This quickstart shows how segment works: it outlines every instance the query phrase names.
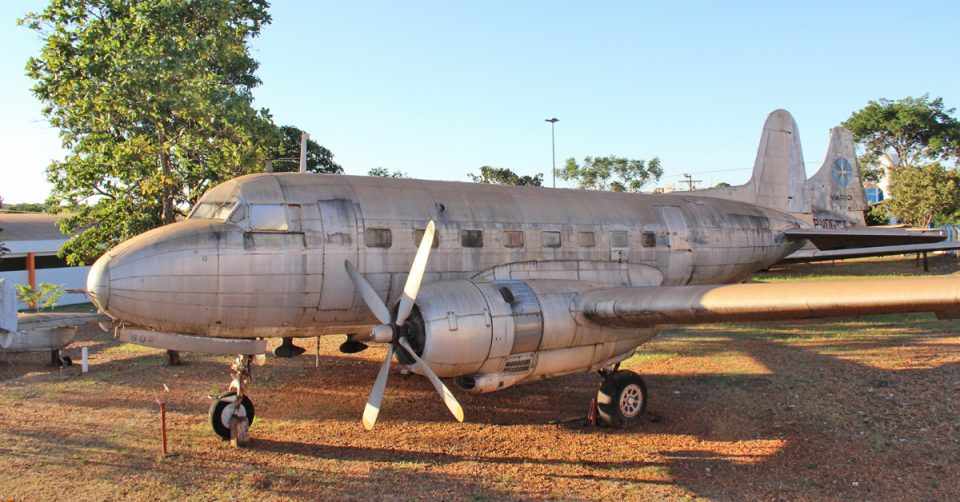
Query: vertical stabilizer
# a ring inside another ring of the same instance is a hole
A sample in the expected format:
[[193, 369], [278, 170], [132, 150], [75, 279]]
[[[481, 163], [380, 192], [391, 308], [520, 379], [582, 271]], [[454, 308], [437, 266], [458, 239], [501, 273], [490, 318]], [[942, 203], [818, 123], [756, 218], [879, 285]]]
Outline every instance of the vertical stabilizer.
[[800, 140], [797, 125], [791, 114], [785, 110], [779, 109], [771, 113], [765, 122], [751, 179], [748, 183], [756, 191], [756, 204], [793, 213], [807, 212], [806, 201], [803, 193], [806, 177]]
[[699, 190], [694, 194], [742, 201], [767, 207], [790, 213], [809, 213], [810, 209], [804, 191], [806, 176], [800, 140], [797, 125], [791, 114], [785, 110], [779, 109], [769, 114], [764, 124], [751, 178], [746, 184], [733, 187]]
[[844, 228], [850, 226], [865, 226], [864, 212], [868, 209], [855, 151], [855, 144], [851, 132], [841, 126], [831, 129], [830, 143], [821, 168], [806, 183], [805, 194], [813, 216], [814, 226], [822, 228]]

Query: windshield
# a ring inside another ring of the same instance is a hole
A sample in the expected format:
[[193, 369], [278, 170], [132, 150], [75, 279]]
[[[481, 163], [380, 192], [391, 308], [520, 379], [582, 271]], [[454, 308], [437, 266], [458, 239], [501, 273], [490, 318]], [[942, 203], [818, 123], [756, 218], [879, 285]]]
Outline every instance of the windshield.
[[210, 219], [224, 221], [228, 218], [237, 204], [236, 200], [228, 202], [201, 202], [196, 205], [190, 214], [189, 219]]

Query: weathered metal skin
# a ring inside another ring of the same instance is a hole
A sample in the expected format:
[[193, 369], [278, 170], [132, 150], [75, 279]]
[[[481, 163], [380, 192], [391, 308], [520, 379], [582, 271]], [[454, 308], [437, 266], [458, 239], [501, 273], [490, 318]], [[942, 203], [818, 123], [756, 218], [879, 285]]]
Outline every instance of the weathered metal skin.
[[[460, 183], [290, 173], [243, 176], [214, 188], [198, 203], [236, 205], [224, 221], [193, 216], [185, 221], [158, 228], [125, 242], [98, 260], [91, 272], [87, 286], [98, 305], [112, 317], [151, 329], [224, 337], [309, 336], [358, 330], [375, 323], [355, 294], [342, 264], [350, 259], [389, 303], [396, 302], [415, 250], [415, 232], [432, 219], [437, 222], [439, 245], [431, 254], [425, 281], [471, 277], [504, 265], [521, 262], [555, 263], [589, 277], [614, 276], [612, 286], [648, 283], [659, 274], [664, 285], [721, 283], [741, 280], [792, 252], [797, 245], [782, 238], [781, 230], [799, 227], [798, 220], [776, 211], [740, 203], [677, 195], [652, 196], [571, 190], [534, 189]], [[280, 212], [283, 224], [263, 229], [256, 220], [263, 207]], [[368, 231], [389, 230], [391, 247], [370, 247]], [[462, 247], [463, 230], [481, 230], [483, 247]], [[506, 230], [523, 232], [523, 247], [505, 247]], [[543, 247], [543, 232], [559, 232], [560, 247]], [[592, 233], [593, 246], [580, 246], [581, 233]], [[616, 278], [625, 275], [638, 278], [626, 284]], [[627, 270], [610, 276], [611, 266]]]
[[680, 195], [647, 195], [508, 187], [462, 183], [301, 174], [244, 176], [213, 188], [200, 201], [189, 219], [154, 230], [125, 242], [99, 259], [91, 270], [87, 288], [101, 310], [128, 325], [164, 332], [231, 338], [305, 336], [366, 331], [376, 323], [356, 293], [343, 265], [349, 259], [389, 304], [397, 302], [418, 242], [417, 231], [434, 219], [438, 236], [408, 330], [420, 330], [411, 340], [436, 373], [444, 377], [463, 376], [462, 384], [473, 392], [497, 390], [520, 382], [600, 368], [628, 357], [636, 347], [656, 334], [654, 327], [613, 327], [589, 322], [573, 307], [580, 294], [593, 289], [723, 283], [741, 280], [794, 251], [799, 245], [783, 238], [783, 231], [802, 225], [789, 215], [747, 204]]
[[456, 377], [463, 388], [482, 394], [522, 382], [608, 367], [629, 356], [664, 324], [801, 318], [869, 313], [932, 311], [944, 316], [955, 315], [960, 296], [953, 280], [897, 282], [896, 288], [859, 282], [800, 284], [735, 284], [800, 248], [810, 225], [785, 212], [736, 201], [677, 194], [649, 195], [333, 175], [262, 174], [242, 177], [213, 188], [202, 198], [188, 220], [153, 230], [124, 243], [102, 257], [91, 269], [87, 289], [98, 306], [113, 318], [136, 329], [234, 339], [367, 332], [378, 323], [359, 296], [344, 264], [350, 261], [389, 306], [397, 304], [426, 222], [435, 221], [437, 232], [421, 288], [403, 336], [439, 376]]
[[[587, 370], [613, 358], [629, 355], [635, 347], [657, 334], [652, 328], [640, 329], [633, 327], [614, 329], [591, 323], [578, 322], [573, 306], [580, 293], [607, 286], [603, 284], [579, 281], [544, 279], [545, 280], [477, 282], [466, 280], [439, 281], [423, 286], [417, 301], [418, 312], [411, 337], [414, 345], [438, 375], [444, 377], [493, 374], [503, 375], [497, 389], [528, 380]], [[486, 380], [480, 379], [480, 386], [470, 385], [470, 390], [485, 392]]]

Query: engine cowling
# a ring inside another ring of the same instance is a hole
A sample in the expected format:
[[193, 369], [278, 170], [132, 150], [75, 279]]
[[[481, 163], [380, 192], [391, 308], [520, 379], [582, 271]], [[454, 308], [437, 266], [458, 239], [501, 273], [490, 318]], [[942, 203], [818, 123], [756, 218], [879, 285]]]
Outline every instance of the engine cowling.
[[[577, 296], [586, 291], [604, 286], [583, 281], [559, 280], [502, 280], [475, 282], [466, 279], [434, 282], [422, 285], [411, 315], [404, 327], [404, 335], [418, 353], [440, 377], [462, 377], [457, 383], [466, 390], [477, 393], [499, 390], [527, 380], [591, 370], [629, 352], [643, 341], [653, 336], [655, 330], [619, 329], [599, 326], [585, 320], [575, 308]], [[397, 356], [405, 365], [413, 362], [402, 350]]]
[[[490, 308], [486, 299], [477, 284], [467, 280], [452, 280], [435, 282], [423, 285], [417, 297], [415, 308], [407, 323], [407, 336], [413, 347], [422, 358], [428, 361], [432, 369], [441, 377], [450, 377], [477, 372], [489, 356], [492, 337], [492, 328]], [[404, 352], [399, 351], [400, 361], [408, 364], [412, 362]]]

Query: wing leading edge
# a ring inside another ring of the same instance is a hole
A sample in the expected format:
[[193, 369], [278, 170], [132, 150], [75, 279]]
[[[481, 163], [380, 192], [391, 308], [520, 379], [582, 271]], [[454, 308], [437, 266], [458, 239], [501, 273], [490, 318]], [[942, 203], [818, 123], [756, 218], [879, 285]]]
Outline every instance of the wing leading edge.
[[960, 312], [960, 277], [924, 278], [763, 283], [722, 285], [616, 288], [585, 292], [578, 298], [576, 308], [585, 318], [594, 323], [614, 327], [647, 327], [669, 324], [692, 324], [716, 322], [736, 322], [859, 316], [869, 314], [931, 312], [945, 318], [954, 317]]

